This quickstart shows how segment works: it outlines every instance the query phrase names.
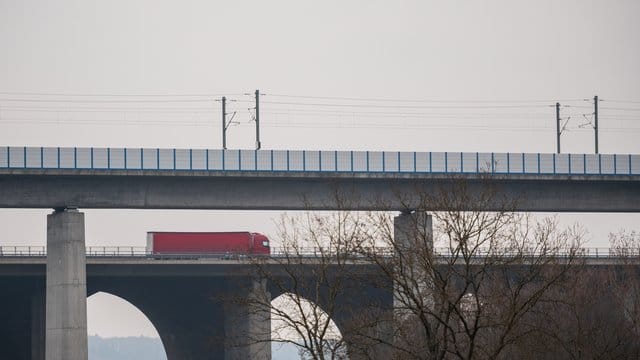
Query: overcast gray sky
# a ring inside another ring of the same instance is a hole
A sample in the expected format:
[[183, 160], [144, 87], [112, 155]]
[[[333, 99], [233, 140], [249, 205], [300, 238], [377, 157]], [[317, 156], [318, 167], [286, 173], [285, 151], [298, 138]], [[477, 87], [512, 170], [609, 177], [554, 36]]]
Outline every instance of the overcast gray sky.
[[[261, 1], [22, 1], [0, 0], [0, 146], [96, 146], [220, 148], [220, 105], [213, 100], [227, 94], [230, 112], [237, 112], [228, 136], [229, 148], [253, 148], [254, 130], [250, 112], [252, 97], [243, 94], [259, 89], [266, 94], [261, 102], [262, 144], [267, 149], [555, 152], [555, 102], [559, 100], [566, 129], [562, 136], [563, 152], [593, 153], [592, 98], [600, 95], [600, 151], [604, 153], [640, 153], [640, 2], [634, 0], [586, 1], [518, 1], [508, 0], [468, 1], [293, 0]], [[273, 233], [272, 212], [136, 211], [86, 210], [87, 241], [88, 245], [143, 245], [146, 230], [249, 230]], [[0, 245], [44, 245], [46, 210], [0, 210]], [[591, 246], [607, 246], [606, 234], [619, 228], [638, 229], [639, 216], [627, 214], [562, 215], [563, 222], [578, 220], [587, 225]], [[101, 327], [90, 325], [90, 331], [107, 335], [145, 332], [134, 326], [125, 331], [111, 320], [123, 313], [109, 314], [106, 304]]]

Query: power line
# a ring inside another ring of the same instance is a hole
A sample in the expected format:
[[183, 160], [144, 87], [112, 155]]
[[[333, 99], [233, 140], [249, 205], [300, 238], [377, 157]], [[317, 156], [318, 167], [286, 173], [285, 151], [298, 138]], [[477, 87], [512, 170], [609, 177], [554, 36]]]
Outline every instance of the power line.
[[[0, 95], [23, 96], [48, 96], [71, 97], [210, 97], [223, 96], [224, 94], [207, 93], [205, 94], [132, 94], [110, 93], [97, 94], [97, 93], [90, 94], [82, 93], [59, 93], [37, 92], [0, 92]], [[235, 94], [225, 93], [226, 95], [239, 96], [243, 94]]]
[[[415, 129], [455, 130], [466, 130], [507, 131], [529, 131], [548, 132], [554, 128], [551, 126], [527, 127], [502, 127], [475, 125], [453, 125], [449, 124], [437, 125], [410, 125], [404, 124], [391, 123], [387, 124], [383, 124], [367, 125], [367, 128], [390, 129], [408, 130]], [[316, 123], [294, 124], [289, 123], [285, 124], [274, 123], [266, 124], [265, 127], [282, 128], [362, 128], [362, 126], [355, 124], [335, 124], [324, 122], [322, 123]], [[634, 132], [640, 132], [640, 128], [628, 129], [630, 128], [610, 128], [599, 131], [604, 132], [619, 133]], [[578, 132], [590, 132], [590, 129], [578, 128], [571, 128], [571, 130]]]
[[178, 127], [183, 126], [212, 126], [209, 121], [185, 121], [178, 123], [174, 120], [167, 121], [157, 120], [149, 120], [117, 119], [113, 118], [109, 119], [64, 119], [42, 118], [7, 118], [3, 117], [0, 121], [3, 124], [13, 124], [22, 125], [26, 122], [33, 124], [38, 124], [61, 125], [65, 124], [96, 125], [119, 126], [159, 125], [174, 126]]
[[[307, 102], [263, 101], [264, 104], [285, 105], [294, 107], [339, 108], [359, 108], [382, 109], [521, 109], [546, 107], [548, 105], [526, 105], [518, 104], [514, 101], [507, 101], [512, 105], [409, 105], [387, 104], [383, 105], [377, 104], [337, 103], [315, 102], [311, 103]], [[125, 99], [121, 100], [107, 99], [36, 99], [14, 98], [0, 98], [0, 101], [9, 102], [44, 103], [50, 103], [73, 104], [77, 103], [86, 104], [96, 104], [105, 103], [109, 104], [132, 103], [211, 103], [212, 99]], [[612, 108], [606, 107], [602, 110], [636, 111], [640, 111], [640, 108]], [[576, 105], [563, 105], [563, 107], [586, 109], [591, 107]], [[480, 104], [490, 104], [493, 102], [465, 102], [469, 104], [475, 103]], [[254, 103], [246, 100], [238, 100], [238, 102], [247, 103]], [[2, 105], [3, 109], [9, 108], [13, 105]], [[451, 103], [462, 104], [462, 101], [451, 101]], [[416, 100], [412, 102], [426, 102], [421, 100]], [[442, 101], [432, 101], [432, 103], [439, 103]], [[318, 98], [332, 98], [330, 97], [315, 97]], [[357, 98], [343, 98], [346, 99], [359, 99]], [[391, 101], [390, 99], [379, 99]]]
[[210, 108], [194, 109], [185, 108], [183, 109], [178, 108], [168, 109], [150, 109], [152, 108], [142, 109], [131, 108], [125, 109], [108, 109], [110, 108], [102, 109], [66, 109], [62, 108], [58, 109], [50, 109], [44, 108], [40, 109], [34, 108], [5, 107], [0, 107], [0, 111], [5, 112], [25, 112], [48, 113], [162, 113], [166, 113], [170, 114], [177, 113], [212, 113], [217, 112]]
[[[482, 117], [484, 118], [489, 117], [501, 118], [508, 117], [526, 117], [531, 118], [548, 116], [548, 113], [520, 112], [445, 112], [409, 112], [395, 111], [383, 109], [369, 111], [363, 110], [352, 111], [339, 109], [289, 108], [281, 108], [267, 108], [263, 113], [276, 114], [292, 114], [312, 116], [314, 115], [325, 116], [347, 116], [370, 117], [393, 117], [400, 116], [405, 117], [409, 116], [418, 117], [447, 117], [452, 118], [459, 117], [463, 118]], [[0, 106], [0, 111], [7, 112], [35, 112], [68, 113], [98, 113], [102, 112], [155, 113], [210, 113], [215, 112], [220, 105], [216, 103], [210, 107], [96, 107], [76, 106], [72, 107], [54, 106], [28, 106], [18, 105]]]
[[606, 102], [619, 103], [625, 103], [640, 104], [640, 101], [631, 101], [621, 100], [617, 100], [601, 99], [600, 101]]
[[[526, 118], [547, 117], [551, 113], [531, 112], [441, 112], [434, 113], [422, 112], [372, 111], [359, 111], [320, 109], [273, 108], [272, 108], [261, 111], [264, 113], [285, 115], [290, 114], [306, 115], [311, 116], [315, 115], [338, 116], [381, 117], [403, 116], [426, 117], [439, 117], [437, 116], [466, 118], [479, 117], [519, 117]], [[219, 105], [215, 103], [215, 106], [207, 107], [95, 107], [39, 107], [6, 105], [0, 106], [0, 111], [7, 112], [82, 113], [87, 113], [114, 112], [123, 113], [127, 112], [132, 113], [214, 113]], [[627, 118], [633, 120], [640, 119], [637, 115], [631, 115], [617, 114], [615, 115], [603, 115], [599, 117], [605, 119]], [[581, 115], [592, 115], [590, 114], [578, 114]]]
[[[421, 99], [381, 98], [353, 97], [325, 96], [278, 94], [270, 93], [267, 95], [275, 97], [306, 99], [318, 99], [333, 100], [356, 101], [381, 102], [422, 103], [515, 103], [549, 103], [557, 101], [552, 99], [540, 100], [525, 99], [519, 100], [469, 100]], [[120, 93], [75, 93], [53, 92], [17, 92], [3, 91], [0, 95], [21, 96], [69, 97], [209, 97], [207, 98], [226, 96], [242, 96], [243, 93], [224, 92], [220, 93], [162, 94], [136, 93], [130, 93], [126, 94]], [[574, 102], [581, 101], [584, 99], [563, 99], [562, 102]], [[633, 103], [640, 103], [640, 101], [627, 101]], [[608, 100], [612, 102], [621, 102], [623, 101]]]
[[[311, 128], [373, 128], [396, 129], [465, 129], [483, 131], [549, 131], [552, 126], [537, 126], [551, 121], [551, 113], [539, 112], [543, 108], [554, 107], [555, 100], [464, 100], [406, 99], [268, 94], [276, 100], [263, 102], [262, 113], [294, 117], [349, 117], [353, 119], [337, 122], [325, 121], [319, 122], [299, 121], [283, 123], [268, 121], [262, 125], [268, 127]], [[0, 123], [35, 123], [53, 125], [71, 124], [125, 126], [153, 125], [168, 126], [211, 126], [209, 119], [201, 121], [201, 116], [207, 116], [217, 111], [220, 105], [214, 102], [215, 97], [223, 94], [84, 94], [29, 92], [0, 92], [5, 97], [0, 99]], [[584, 99], [564, 99], [562, 108], [567, 114], [562, 118], [558, 118], [558, 135], [565, 131], [584, 131], [585, 125], [593, 125], [587, 117], [595, 115], [577, 109], [591, 109], [591, 106], [565, 104], [577, 102], [583, 103]], [[606, 113], [599, 115], [600, 119], [627, 121], [640, 120], [633, 112], [640, 111], [638, 107], [619, 105], [619, 107], [599, 107]], [[255, 114], [248, 112], [252, 120], [232, 123], [243, 127], [256, 121], [256, 145], [259, 149], [259, 95], [264, 95], [255, 90]], [[10, 116], [30, 112], [35, 116], [39, 113], [58, 113], [58, 119]], [[639, 132], [638, 128], [608, 127], [601, 132]], [[584, 117], [587, 123], [569, 127], [569, 120], [573, 117]], [[448, 119], [446, 123], [417, 123], [413, 119], [419, 120]], [[100, 119], [99, 113], [124, 115], [117, 119]], [[611, 103], [636, 104], [640, 101], [606, 100]], [[94, 119], [80, 118], [91, 113], [96, 114]], [[233, 100], [242, 103], [254, 103], [249, 100]], [[154, 114], [154, 119], [145, 118], [145, 114]], [[189, 104], [208, 103], [207, 107]], [[381, 121], [371, 120], [377, 118], [385, 119]], [[532, 126], [523, 126], [526, 121]], [[167, 105], [156, 107], [152, 104]], [[137, 104], [149, 104], [142, 107]]]
[[625, 111], [640, 111], [640, 108], [618, 108], [604, 107], [599, 108], [602, 110], [608, 110]]
[[76, 105], [64, 106], [49, 106], [45, 105], [41, 106], [25, 105], [0, 105], [0, 109], [23, 109], [27, 110], [32, 109], [38, 110], [39, 109], [62, 110], [74, 109], [89, 110], [142, 110], [146, 109], [159, 110], [210, 110], [215, 107], [220, 106], [213, 101], [209, 107], [188, 107], [184, 106], [176, 107], [161, 107], [157, 106], [149, 107], [131, 106], [127, 107], [99, 106], [80, 106]]
[[13, 98], [0, 98], [0, 101], [13, 102], [22, 102], [45, 103], [187, 103], [208, 102], [212, 102], [214, 99], [189, 99], [173, 100], [169, 99], [165, 100], [89, 100], [67, 99], [35, 99]]
[[[271, 122], [263, 125], [266, 127], [277, 128], [369, 128], [392, 129], [429, 129], [452, 130], [462, 129], [496, 131], [549, 131], [554, 126], [500, 126], [465, 124], [411, 124], [394, 122], [373, 124], [364, 124], [336, 122], [300, 122], [296, 123], [286, 122]], [[174, 120], [168, 120], [164, 121], [155, 119], [151, 120], [117, 119], [67, 119], [45, 118], [22, 118], [1, 118], [0, 123], [9, 124], [17, 124], [21, 125], [27, 122], [34, 124], [57, 125], [75, 124], [86, 125], [121, 126], [140, 126], [144, 125], [209, 127], [216, 126], [207, 120], [184, 120], [178, 123]], [[609, 132], [640, 132], [640, 128], [618, 128], [611, 128], [603, 129], [600, 131]], [[571, 130], [580, 131], [591, 131], [583, 128], [571, 128]], [[247, 122], [238, 125], [248, 125], [251, 123]]]
[[[478, 120], [489, 121], [493, 120], [500, 121], [509, 121], [513, 120], [524, 121], [548, 121], [549, 114], [463, 114], [437, 114], [415, 113], [382, 114], [370, 113], [344, 113], [339, 112], [333, 113], [322, 114], [326, 117], [348, 117], [361, 119], [372, 118], [391, 119], [404, 118], [427, 119], [443, 119]], [[319, 117], [316, 113], [276, 111], [264, 111], [264, 113], [280, 116], [299, 117]]]
[[[547, 104], [557, 101], [555, 100], [446, 100], [424, 99], [402, 99], [380, 98], [343, 97], [323, 96], [290, 95], [288, 94], [274, 94], [270, 93], [269, 96], [290, 98], [311, 99], [339, 100], [352, 101], [386, 102], [424, 103], [543, 103]], [[573, 102], [582, 101], [582, 99], [566, 99], [562, 102]]]
[[598, 118], [602, 119], [620, 121], [636, 121], [640, 120], [640, 117], [632, 115], [627, 116], [629, 117], [624, 117], [624, 115], [616, 115], [615, 117], [613, 116], [601, 116]]
[[[488, 122], [494, 121], [501, 122], [507, 121], [532, 122], [547, 122], [549, 114], [541, 113], [426, 113], [360, 112], [323, 111], [319, 113], [314, 110], [289, 111], [285, 110], [269, 110], [262, 112], [272, 115], [290, 117], [304, 117], [308, 118], [323, 117], [353, 118], [354, 120], [375, 119], [386, 119], [390, 121], [397, 119], [435, 119], [468, 120]], [[71, 116], [75, 114], [119, 114], [132, 116], [148, 114], [186, 114], [196, 116], [200, 115], [207, 116], [217, 112], [212, 109], [199, 110], [177, 109], [168, 111], [162, 110], [138, 110], [134, 109], [118, 110], [107, 110], [43, 109], [31, 110], [16, 109], [6, 110], [4, 108], [0, 110], [0, 119], [14, 113], [31, 113], [64, 114]], [[602, 119], [625, 121], [635, 121], [640, 119], [630, 115], [629, 119], [609, 116]], [[590, 116], [593, 114], [574, 114], [572, 116]], [[252, 123], [253, 119], [248, 119], [245, 123]]]
[[490, 105], [480, 105], [458, 106], [429, 106], [425, 105], [421, 106], [417, 105], [386, 105], [364, 104], [349, 104], [327, 103], [313, 103], [291, 102], [265, 101], [262, 103], [283, 105], [306, 106], [329, 107], [343, 107], [366, 108], [384, 108], [421, 109], [478, 109], [517, 108], [535, 108], [546, 107], [546, 105]]

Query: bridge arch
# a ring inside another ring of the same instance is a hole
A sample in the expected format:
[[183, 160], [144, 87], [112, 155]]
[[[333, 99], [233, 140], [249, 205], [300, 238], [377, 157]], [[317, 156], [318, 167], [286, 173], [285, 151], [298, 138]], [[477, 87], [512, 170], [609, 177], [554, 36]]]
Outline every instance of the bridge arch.
[[223, 338], [224, 334], [224, 311], [222, 306], [215, 306], [215, 297], [219, 289], [216, 282], [204, 277], [164, 277], [130, 276], [126, 277], [112, 276], [89, 276], [87, 290], [89, 296], [97, 292], [106, 292], [124, 299], [142, 312], [154, 326], [162, 341], [168, 360], [208, 360], [225, 359], [225, 354]]
[[[100, 291], [89, 295], [87, 301], [87, 323], [89, 335], [99, 332], [108, 336], [106, 337], [116, 337], [143, 336], [151, 338], [160, 338], [160, 343], [158, 347], [149, 348], [158, 359], [167, 359], [167, 354], [162, 339], [153, 323], [143, 311], [127, 300], [119, 296], [106, 292]], [[114, 317], [118, 322], [117, 328], [107, 325], [113, 323]], [[91, 353], [91, 345], [89, 350]]]
[[321, 305], [295, 293], [285, 292], [272, 299], [271, 324], [271, 333], [272, 343], [276, 343], [274, 355], [278, 352], [278, 343], [295, 343], [303, 346], [313, 341], [311, 337], [319, 338], [318, 345], [322, 346], [325, 354], [334, 354], [328, 358], [348, 359], [347, 347], [343, 340], [343, 336], [341, 330]]
[[[303, 276], [295, 281], [288, 279], [272, 279], [268, 288], [272, 299], [277, 299], [286, 294], [293, 294], [294, 302], [310, 304], [319, 314], [325, 314], [335, 326], [332, 334], [325, 334], [327, 339], [335, 339], [338, 334], [342, 340], [345, 358], [353, 360], [376, 358], [390, 358], [387, 347], [375, 339], [386, 339], [388, 335], [385, 319], [392, 315], [393, 307], [393, 293], [391, 284], [379, 284], [364, 276], [357, 276], [341, 279], [339, 288], [329, 289], [326, 284], [318, 284], [316, 278]], [[276, 320], [272, 312], [272, 323]], [[279, 305], [272, 303], [272, 307]]]

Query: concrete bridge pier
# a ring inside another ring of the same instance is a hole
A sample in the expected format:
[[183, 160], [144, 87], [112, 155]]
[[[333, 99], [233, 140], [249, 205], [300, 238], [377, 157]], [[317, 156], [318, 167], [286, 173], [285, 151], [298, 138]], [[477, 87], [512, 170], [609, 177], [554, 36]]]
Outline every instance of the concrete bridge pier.
[[245, 359], [260, 360], [271, 360], [271, 315], [269, 305], [272, 299], [267, 289], [267, 283], [265, 279], [250, 278], [236, 281], [228, 291], [232, 294], [224, 303], [225, 355], [224, 360], [241, 360]]
[[[422, 210], [408, 213], [402, 213], [394, 218], [394, 241], [398, 250], [401, 254], [404, 265], [413, 269], [407, 269], [406, 274], [413, 274], [418, 278], [428, 279], [429, 275], [422, 272], [428, 271], [427, 267], [420, 263], [421, 259], [432, 255], [433, 247], [433, 239], [432, 216]], [[402, 307], [398, 292], [397, 284], [395, 284], [396, 292], [394, 299], [394, 308], [398, 308]], [[424, 294], [427, 289], [429, 284], [419, 284], [418, 287], [411, 290]], [[404, 289], [405, 292], [410, 289]]]
[[422, 210], [413, 212], [403, 213], [394, 218], [394, 241], [402, 259], [400, 271], [406, 275], [394, 280], [394, 327], [400, 327], [405, 334], [392, 340], [400, 346], [407, 346], [412, 347], [428, 345], [422, 342], [424, 330], [416, 320], [415, 307], [405, 305], [406, 303], [411, 304], [410, 298], [422, 298], [427, 307], [434, 307], [433, 290], [433, 284], [429, 281], [432, 277], [430, 265], [424, 263], [425, 259], [433, 259], [433, 239], [432, 216]]
[[47, 251], [46, 274], [46, 323], [45, 338], [46, 360], [87, 360], [88, 356], [87, 336], [86, 287], [86, 262], [85, 245], [84, 214], [75, 209], [57, 209], [51, 214], [47, 216]]
[[432, 216], [423, 211], [414, 211], [412, 212], [404, 212], [394, 218], [394, 240], [397, 244], [401, 244], [402, 248], [409, 250], [421, 250], [433, 249], [433, 241]]

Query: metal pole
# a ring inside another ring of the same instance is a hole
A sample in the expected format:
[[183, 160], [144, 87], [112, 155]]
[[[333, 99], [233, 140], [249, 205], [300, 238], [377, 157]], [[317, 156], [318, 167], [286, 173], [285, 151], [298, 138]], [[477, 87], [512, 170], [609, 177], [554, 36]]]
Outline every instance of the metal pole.
[[595, 152], [597, 155], [599, 151], [598, 148], [598, 98], [597, 94], [594, 98], [594, 120], [595, 140]]
[[222, 149], [226, 149], [226, 128], [227, 130], [226, 121], [226, 97], [223, 96], [222, 99]]
[[556, 110], [557, 130], [557, 153], [559, 153], [561, 152], [560, 141], [560, 136], [561, 132], [560, 127], [560, 104], [558, 103], [556, 103]]
[[256, 114], [255, 118], [256, 126], [256, 150], [258, 150], [261, 148], [260, 137], [259, 120], [260, 118], [259, 113], [260, 115], [259, 108], [259, 94], [260, 96], [259, 90], [255, 90], [255, 104], [256, 102], [255, 108]]

